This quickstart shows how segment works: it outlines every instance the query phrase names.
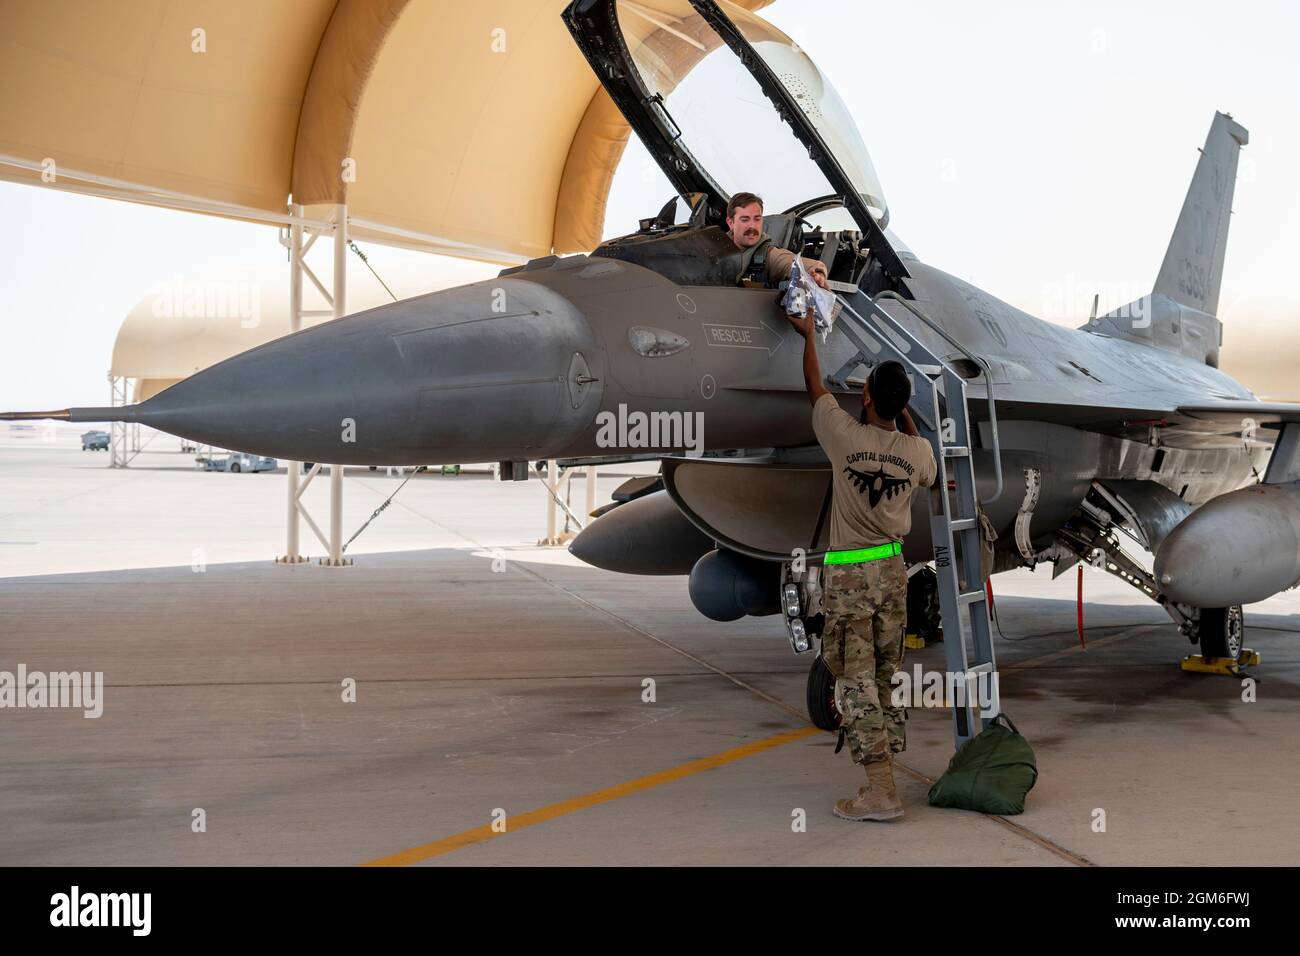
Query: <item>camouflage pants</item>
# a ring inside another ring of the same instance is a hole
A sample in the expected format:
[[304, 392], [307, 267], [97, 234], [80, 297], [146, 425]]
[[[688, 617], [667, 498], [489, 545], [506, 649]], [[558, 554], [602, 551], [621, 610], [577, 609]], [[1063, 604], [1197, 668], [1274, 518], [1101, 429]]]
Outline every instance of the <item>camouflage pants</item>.
[[902, 667], [906, 613], [907, 577], [903, 557], [896, 556], [863, 564], [827, 565], [824, 572], [823, 599], [826, 621], [822, 641], [822, 658], [837, 681], [837, 695], [843, 715], [845, 732], [855, 762], [866, 764], [905, 750], [905, 708], [892, 704], [893, 677]]

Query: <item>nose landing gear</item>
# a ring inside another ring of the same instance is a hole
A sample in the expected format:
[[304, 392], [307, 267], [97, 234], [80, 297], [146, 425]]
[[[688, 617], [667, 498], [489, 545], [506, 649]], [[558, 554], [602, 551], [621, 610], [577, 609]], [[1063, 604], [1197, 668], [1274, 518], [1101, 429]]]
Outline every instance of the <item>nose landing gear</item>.
[[835, 685], [836, 681], [819, 654], [814, 659], [808, 675], [807, 688], [807, 708], [811, 720], [818, 728], [827, 731], [839, 730], [842, 718], [835, 701]]

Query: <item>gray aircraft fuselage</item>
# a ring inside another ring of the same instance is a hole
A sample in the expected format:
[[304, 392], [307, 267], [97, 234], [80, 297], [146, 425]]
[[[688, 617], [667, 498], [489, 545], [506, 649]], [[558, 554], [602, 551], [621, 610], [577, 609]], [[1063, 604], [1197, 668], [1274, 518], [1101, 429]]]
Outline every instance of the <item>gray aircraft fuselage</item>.
[[[783, 316], [774, 290], [679, 285], [635, 263], [584, 256], [541, 261], [524, 271], [388, 305], [284, 337], [209, 368], [130, 409], [74, 410], [77, 421], [111, 412], [196, 441], [289, 460], [381, 465], [685, 453], [685, 447], [610, 446], [599, 443], [599, 413], [700, 413], [704, 450], [791, 448], [815, 444], [801, 368], [802, 342]], [[1089, 423], [1096, 409], [1131, 408], [1136, 422], [1150, 409], [1217, 397], [1249, 400], [1251, 392], [1219, 370], [1174, 352], [1037, 319], [963, 282], [913, 260], [908, 284], [918, 306], [993, 368], [1003, 455], [1024, 449], [1040, 459], [1045, 485], [1059, 479], [1073, 486], [1099, 478], [1150, 478], [1195, 504], [1247, 483], [1267, 449], [1168, 447], [1162, 471], [1150, 472], [1155, 449], [1146, 443], [1072, 427]], [[688, 343], [669, 354], [640, 354], [631, 342], [638, 328], [671, 333]], [[823, 370], [838, 368], [857, 350], [834, 330], [819, 348]], [[950, 351], [931, 331], [886, 302], [885, 307], [938, 355]], [[973, 413], [983, 409], [983, 377], [967, 382]], [[1010, 470], [1003, 504], [1018, 505], [1015, 476]], [[860, 406], [860, 388], [839, 396], [849, 410]]]

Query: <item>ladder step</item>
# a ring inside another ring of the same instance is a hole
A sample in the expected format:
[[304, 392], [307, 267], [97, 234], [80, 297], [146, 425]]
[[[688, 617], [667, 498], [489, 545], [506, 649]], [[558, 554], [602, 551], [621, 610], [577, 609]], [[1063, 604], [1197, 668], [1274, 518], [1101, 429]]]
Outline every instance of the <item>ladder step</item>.
[[970, 604], [986, 600], [987, 594], [983, 589], [959, 593], [958, 606]]
[[943, 446], [942, 450], [944, 458], [969, 457], [970, 453], [969, 448], [965, 446]]
[[931, 376], [938, 376], [942, 374], [942, 368], [938, 365], [921, 364], [917, 363], [917, 368], [924, 373]]
[[978, 520], [975, 518], [963, 518], [949, 521], [951, 530], [956, 531], [970, 530], [975, 529], [978, 525]]

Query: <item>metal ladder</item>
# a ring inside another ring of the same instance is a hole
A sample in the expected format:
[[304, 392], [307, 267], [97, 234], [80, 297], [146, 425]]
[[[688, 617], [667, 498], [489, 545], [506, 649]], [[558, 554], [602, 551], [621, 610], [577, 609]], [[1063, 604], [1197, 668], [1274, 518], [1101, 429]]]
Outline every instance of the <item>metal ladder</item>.
[[[992, 381], [988, 364], [951, 337], [944, 329], [895, 292], [885, 291], [870, 299], [867, 319], [837, 294], [842, 310], [834, 325], [859, 351], [827, 380], [835, 387], [850, 388], [847, 376], [859, 367], [892, 359], [902, 363], [914, 383], [912, 406], [919, 432], [930, 441], [936, 458], [936, 476], [930, 499], [931, 523], [948, 677], [945, 693], [952, 693], [955, 744], [957, 748], [984, 729], [985, 724], [1001, 711], [987, 597], [980, 573], [980, 524], [977, 514], [971, 431], [964, 380], [950, 365], [935, 355], [879, 304], [882, 298], [896, 302], [983, 370], [986, 384]], [[986, 386], [996, 485], [993, 495], [980, 503], [990, 503], [1001, 495], [1003, 484], [994, 400], [991, 387]], [[985, 694], [982, 702], [976, 690], [982, 680]], [[950, 477], [954, 485], [952, 497], [947, 493]], [[944, 444], [945, 430], [951, 435], [951, 444]], [[947, 420], [940, 415], [940, 395]]]

